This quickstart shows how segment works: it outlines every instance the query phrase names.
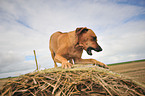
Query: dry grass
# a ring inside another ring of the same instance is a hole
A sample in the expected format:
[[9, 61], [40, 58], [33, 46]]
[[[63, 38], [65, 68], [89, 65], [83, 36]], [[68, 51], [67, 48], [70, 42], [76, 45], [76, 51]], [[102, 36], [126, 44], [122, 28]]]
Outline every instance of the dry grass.
[[70, 69], [53, 68], [41, 71], [31, 73], [21, 76], [16, 80], [7, 82], [4, 86], [1, 92], [1, 96], [9, 95], [16, 96], [65, 96], [114, 96], [141, 96], [145, 94], [145, 90], [143, 86], [140, 86], [140, 84], [131, 80], [132, 79], [128, 79], [122, 75], [113, 72], [96, 66], [88, 65], [83, 65], [85, 66], [79, 65], [75, 65], [74, 68]]

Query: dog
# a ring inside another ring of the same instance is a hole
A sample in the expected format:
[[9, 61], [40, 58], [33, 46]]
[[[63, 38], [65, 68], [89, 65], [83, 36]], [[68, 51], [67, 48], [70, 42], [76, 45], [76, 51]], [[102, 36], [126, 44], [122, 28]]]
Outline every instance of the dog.
[[56, 68], [57, 66], [56, 62], [62, 64], [62, 68], [71, 68], [73, 64], [72, 65], [73, 61], [72, 63], [73, 60], [75, 64], [93, 64], [98, 65], [100, 66], [108, 69], [108, 66], [105, 64], [94, 59], [82, 59], [81, 57], [84, 49], [86, 51], [88, 55], [92, 55], [92, 50], [98, 52], [102, 51], [102, 49], [97, 42], [97, 37], [93, 31], [92, 30], [85, 27], [80, 27], [75, 29], [77, 30], [66, 33], [58, 32], [57, 32], [51, 35], [49, 43], [49, 48], [51, 52], [51, 55], [55, 65]]

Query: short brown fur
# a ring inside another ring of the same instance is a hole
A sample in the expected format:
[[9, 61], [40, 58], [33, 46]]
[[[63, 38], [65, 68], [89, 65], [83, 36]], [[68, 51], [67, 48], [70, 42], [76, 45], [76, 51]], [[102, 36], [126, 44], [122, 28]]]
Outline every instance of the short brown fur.
[[[92, 30], [85, 27], [80, 27], [82, 28], [78, 28], [74, 31], [69, 32], [67, 33], [57, 32], [53, 34], [52, 35], [50, 39], [49, 46], [51, 53], [51, 55], [55, 65], [56, 68], [57, 66], [56, 62], [60, 63], [62, 64], [62, 68], [71, 68], [72, 66], [72, 62], [73, 60], [75, 64], [81, 63], [82, 64], [96, 64], [105, 68], [108, 68], [108, 66], [103, 63], [98, 61], [94, 59], [82, 59], [81, 57], [84, 49], [89, 55], [92, 55], [91, 49], [92, 50], [98, 51], [96, 52], [102, 51], [102, 48], [98, 45], [97, 40], [97, 38], [95, 34]], [[69, 61], [71, 62], [68, 62]]]

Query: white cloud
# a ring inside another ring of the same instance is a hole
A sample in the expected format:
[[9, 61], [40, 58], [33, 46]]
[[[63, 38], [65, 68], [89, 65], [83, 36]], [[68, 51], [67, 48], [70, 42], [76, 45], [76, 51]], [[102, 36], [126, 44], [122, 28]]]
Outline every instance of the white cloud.
[[[97, 35], [99, 40], [99, 44], [103, 47], [103, 51], [99, 53], [93, 52], [95, 54], [91, 57], [106, 63], [118, 62], [123, 61], [144, 58], [145, 56], [143, 53], [144, 45], [142, 41], [144, 41], [145, 31], [144, 24], [145, 26], [145, 20], [135, 19], [139, 16], [145, 12], [145, 7], [128, 4], [121, 4], [113, 0], [112, 1], [102, 0], [89, 0], [91, 1], [85, 0], [74, 0], [72, 1], [68, 0], [62, 1], [64, 0], [33, 0], [29, 1], [21, 0], [1, 0], [0, 3], [0, 44], [3, 46], [0, 46], [0, 66], [4, 66], [0, 68], [1, 72], [11, 71], [18, 69], [35, 69], [35, 60], [26, 60], [26, 56], [33, 56], [33, 50], [35, 49], [37, 53], [39, 65], [43, 68], [48, 68], [53, 66], [53, 62], [51, 58], [50, 53], [48, 46], [49, 40], [50, 35], [58, 30], [64, 32], [75, 30], [76, 27], [85, 26], [94, 30]], [[83, 58], [91, 58], [84, 51]]]

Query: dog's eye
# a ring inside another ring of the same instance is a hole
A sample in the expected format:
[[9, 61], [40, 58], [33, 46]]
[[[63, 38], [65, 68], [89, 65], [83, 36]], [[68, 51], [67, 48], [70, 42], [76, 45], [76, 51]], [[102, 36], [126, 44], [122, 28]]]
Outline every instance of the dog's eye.
[[96, 42], [97, 37], [93, 37], [93, 41], [94, 39]]

